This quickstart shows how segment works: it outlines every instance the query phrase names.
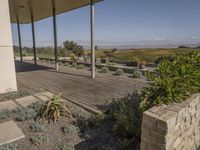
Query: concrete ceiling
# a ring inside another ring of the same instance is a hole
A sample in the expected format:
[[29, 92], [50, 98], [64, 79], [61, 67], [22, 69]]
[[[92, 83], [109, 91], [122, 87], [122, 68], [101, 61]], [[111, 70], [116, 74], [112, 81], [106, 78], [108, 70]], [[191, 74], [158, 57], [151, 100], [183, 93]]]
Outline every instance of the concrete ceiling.
[[[41, 20], [49, 17], [52, 16], [52, 0], [9, 0], [10, 10], [11, 22], [13, 23], [17, 23], [17, 15], [19, 19], [19, 22], [22, 24], [26, 24], [31, 23], [31, 12], [32, 12], [34, 20], [35, 21]], [[90, 4], [90, 0], [55, 0], [56, 14], [59, 14], [67, 12], [71, 10], [72, 10], [86, 6]], [[94, 0], [95, 3], [103, 0]]]

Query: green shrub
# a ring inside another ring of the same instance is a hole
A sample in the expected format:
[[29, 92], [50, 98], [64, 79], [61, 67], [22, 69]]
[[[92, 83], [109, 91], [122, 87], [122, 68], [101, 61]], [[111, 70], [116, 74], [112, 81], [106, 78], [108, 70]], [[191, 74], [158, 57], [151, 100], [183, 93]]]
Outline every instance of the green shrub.
[[5, 110], [1, 110], [0, 113], [0, 119], [4, 119], [2, 120], [10, 118], [11, 114], [11, 111], [7, 109], [3, 109]]
[[154, 73], [150, 72], [146, 73], [147, 78], [152, 82], [150, 86], [143, 89], [142, 94], [142, 98], [145, 99], [147, 105], [151, 106], [161, 104], [167, 104], [175, 102], [180, 102], [184, 100], [188, 97], [195, 93], [196, 93], [200, 92], [200, 52], [190, 52], [192, 53], [188, 53], [178, 54], [170, 59], [163, 59], [161, 63], [158, 66], [155, 72]]
[[34, 110], [34, 111], [38, 113], [44, 103], [45, 102], [38, 101], [33, 103], [29, 105], [28, 104], [28, 108], [30, 108]]
[[30, 119], [34, 119], [37, 115], [36, 111], [32, 110], [34, 109], [27, 108], [23, 108], [20, 112], [15, 119], [18, 121], [24, 121]]
[[72, 63], [71, 68], [77, 68], [77, 63]]
[[63, 150], [75, 150], [74, 145], [70, 144], [65, 144], [58, 147], [60, 148], [58, 149]]
[[113, 129], [114, 134], [119, 138], [119, 143], [127, 147], [131, 145], [134, 141], [135, 143], [135, 138], [140, 138], [141, 130], [142, 115], [142, 111], [140, 108], [140, 102], [138, 98], [138, 95], [134, 94], [132, 95], [130, 95], [119, 100], [120, 101], [113, 102], [111, 109], [109, 110], [109, 114], [112, 119], [113, 117], [114, 122]]
[[1, 145], [0, 148], [0, 150], [17, 150], [17, 145], [15, 144], [4, 144], [6, 145]]
[[63, 63], [62, 62], [58, 62], [58, 65], [63, 65]]
[[85, 66], [81, 64], [76, 67], [78, 69], [84, 69], [85, 67]]
[[78, 128], [72, 125], [64, 125], [62, 128], [63, 133], [66, 134], [72, 135], [78, 132]]
[[34, 122], [36, 121], [32, 122], [29, 126], [29, 129], [33, 132], [43, 132], [44, 130], [44, 126], [40, 124], [38, 123], [40, 122]]
[[109, 68], [107, 67], [102, 67], [100, 71], [100, 73], [108, 73], [109, 72]]
[[124, 73], [123, 69], [117, 69], [115, 74], [118, 76], [122, 76]]
[[133, 76], [133, 78], [142, 78], [143, 75], [142, 74], [140, 71], [134, 71]]
[[93, 127], [96, 127], [101, 125], [103, 121], [103, 116], [101, 115], [92, 115], [88, 120], [88, 124]]
[[70, 65], [67, 61], [66, 63], [65, 61], [64, 66], [69, 66]]
[[46, 140], [46, 139], [45, 135], [38, 135], [34, 137], [29, 138], [31, 139], [30, 140], [33, 144], [38, 145], [39, 145], [43, 144]]

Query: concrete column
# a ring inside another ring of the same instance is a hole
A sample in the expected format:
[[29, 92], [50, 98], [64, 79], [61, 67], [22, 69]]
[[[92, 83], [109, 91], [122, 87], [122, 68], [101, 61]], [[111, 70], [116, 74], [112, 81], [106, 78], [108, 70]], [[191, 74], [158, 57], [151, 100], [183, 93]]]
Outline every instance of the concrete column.
[[95, 41], [94, 26], [94, 4], [93, 0], [89, 1], [91, 2], [90, 7], [90, 11], [91, 25], [91, 69], [92, 67], [91, 72], [91, 78], [95, 78]]
[[9, 9], [9, 5], [8, 0], [0, 0], [0, 37], [1, 35], [0, 42], [0, 93], [3, 93], [17, 90], [16, 77], [14, 61], [13, 46], [12, 40], [11, 27]]
[[33, 16], [31, 16], [31, 20], [32, 32], [33, 48], [34, 58], [34, 64], [37, 65], [37, 59], [36, 48], [35, 35], [35, 28], [34, 23]]
[[58, 66], [58, 51], [57, 44], [58, 46], [57, 41], [57, 30], [56, 15], [55, 0], [52, 0], [52, 4], [53, 18], [53, 24], [54, 38], [54, 47], [55, 61], [55, 69], [58, 70], [59, 69]]

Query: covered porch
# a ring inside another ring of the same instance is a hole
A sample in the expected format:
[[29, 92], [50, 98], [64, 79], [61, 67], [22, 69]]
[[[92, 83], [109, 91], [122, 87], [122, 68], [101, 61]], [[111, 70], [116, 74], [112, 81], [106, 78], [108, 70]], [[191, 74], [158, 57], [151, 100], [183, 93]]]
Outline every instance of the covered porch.
[[[16, 23], [17, 25], [19, 45], [20, 55], [20, 62], [23, 62], [22, 49], [22, 44], [20, 24], [31, 24], [32, 34], [32, 42], [33, 46], [32, 47], [34, 55], [34, 65], [37, 65], [37, 55], [36, 48], [37, 46], [35, 34], [35, 27], [34, 22], [50, 17], [52, 17], [52, 21], [53, 27], [52, 31], [54, 36], [54, 47], [55, 63], [54, 67], [57, 71], [59, 70], [58, 65], [58, 49], [57, 34], [57, 30], [56, 15], [70, 11], [79, 8], [90, 5], [90, 21], [91, 33], [90, 31], [91, 39], [91, 64], [92, 68], [90, 74], [91, 78], [95, 78], [95, 52], [94, 15], [94, 4], [103, 0], [75, 0], [77, 1], [71, 0], [42, 0], [44, 1], [36, 0], [32, 1], [28, 0], [0, 0], [0, 26], [1, 24], [0, 33], [1, 37], [5, 37], [0, 39], [0, 70], [2, 73], [0, 76], [1, 77], [0, 88], [0, 93], [4, 93], [8, 91], [16, 91], [17, 89], [16, 77], [14, 63], [13, 44], [12, 40], [11, 27], [11, 23]], [[31, 67], [33, 66], [28, 66]]]

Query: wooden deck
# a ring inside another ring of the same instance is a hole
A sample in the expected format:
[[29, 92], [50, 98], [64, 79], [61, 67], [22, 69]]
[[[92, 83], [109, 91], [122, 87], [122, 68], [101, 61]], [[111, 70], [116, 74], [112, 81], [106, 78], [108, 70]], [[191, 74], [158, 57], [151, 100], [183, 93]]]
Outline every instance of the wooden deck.
[[54, 65], [43, 63], [39, 63], [38, 67], [29, 62], [23, 62], [25, 63], [16, 62], [17, 81], [19, 90], [26, 90], [33, 93], [44, 92], [42, 91], [48, 90], [56, 94], [63, 93], [63, 97], [76, 104], [84, 108], [93, 112], [97, 112], [103, 110], [107, 104], [113, 100], [126, 95], [132, 92], [141, 88], [144, 84], [144, 82], [140, 80], [136, 80], [125, 75], [120, 77], [110, 74], [112, 73], [106, 74], [97, 73], [96, 79], [90, 79], [90, 73], [87, 69], [81, 70], [75, 69], [68, 67], [60, 66], [60, 70], [56, 71], [53, 69]]

